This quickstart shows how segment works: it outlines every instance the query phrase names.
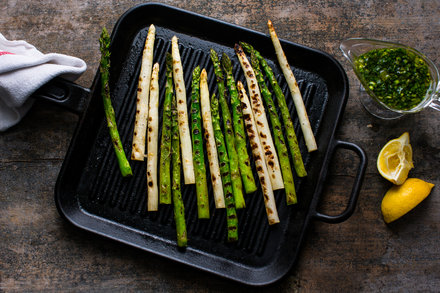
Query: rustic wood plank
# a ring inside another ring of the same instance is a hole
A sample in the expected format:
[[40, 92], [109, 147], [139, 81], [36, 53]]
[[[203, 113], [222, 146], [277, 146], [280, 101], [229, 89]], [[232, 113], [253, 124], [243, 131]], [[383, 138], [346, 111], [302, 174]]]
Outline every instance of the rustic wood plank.
[[[272, 19], [280, 37], [325, 51], [336, 57], [347, 71], [351, 93], [337, 137], [363, 146], [368, 155], [368, 169], [355, 213], [347, 222], [333, 225], [317, 222], [312, 223], [297, 265], [284, 279], [267, 288], [270, 292], [315, 291], [437, 291], [440, 286], [440, 252], [438, 248], [440, 224], [440, 175], [440, 131], [438, 113], [431, 109], [391, 122], [380, 121], [367, 114], [358, 101], [358, 85], [353, 72], [337, 47], [344, 38], [361, 36], [403, 42], [424, 52], [435, 64], [440, 65], [440, 23], [438, 19], [440, 4], [438, 0], [416, 1], [327, 1], [214, 1], [198, 2], [177, 0], [162, 2], [266, 33], [266, 19]], [[100, 291], [214, 292], [255, 290], [222, 279], [77, 229], [66, 223], [58, 214], [53, 199], [55, 182], [77, 121], [77, 116], [50, 104], [38, 101], [22, 122], [5, 133], [0, 133], [0, 204], [0, 291], [41, 291], [45, 290]], [[6, 1], [0, 10], [0, 32], [9, 39], [24, 39], [46, 52], [55, 52], [78, 56], [87, 62], [89, 68], [77, 82], [83, 86], [90, 86], [98, 67], [99, 58], [98, 37], [103, 25], [110, 29], [122, 13], [139, 1], [65, 1], [25, 1]], [[390, 186], [376, 171], [375, 162], [379, 149], [390, 139], [409, 130], [414, 151], [415, 168], [409, 175], [437, 184], [428, 198], [406, 216], [390, 225], [385, 225], [380, 215], [380, 203], [383, 195]], [[340, 150], [335, 155], [320, 209], [331, 214], [342, 212], [345, 205], [358, 160], [350, 151]]]

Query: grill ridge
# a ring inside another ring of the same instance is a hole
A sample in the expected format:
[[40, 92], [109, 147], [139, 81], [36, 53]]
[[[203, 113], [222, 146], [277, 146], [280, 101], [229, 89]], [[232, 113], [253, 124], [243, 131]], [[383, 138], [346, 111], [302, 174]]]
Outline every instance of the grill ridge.
[[[141, 221], [144, 228], [158, 226], [152, 230], [160, 234], [163, 227], [172, 226], [171, 231], [175, 231], [172, 205], [160, 205], [158, 212], [147, 212], [146, 207], [147, 199], [146, 176], [146, 162], [131, 162], [134, 176], [130, 178], [121, 178], [112, 147], [108, 139], [99, 140], [99, 137], [108, 136], [105, 121], [102, 121], [97, 141], [104, 141], [95, 145], [90, 160], [94, 161], [90, 166], [96, 166], [96, 171], [90, 181], [87, 198], [102, 207], [103, 212], [110, 207], [115, 213], [126, 213], [124, 222], [133, 223], [130, 219], [138, 215], [137, 221]], [[209, 168], [205, 149], [205, 165], [207, 170], [210, 210], [211, 218], [207, 220], [199, 220], [197, 216], [197, 202], [194, 185], [186, 186], [182, 183], [182, 193], [185, 209], [188, 237], [191, 245], [210, 245], [219, 246], [228, 245], [229, 249], [240, 250], [246, 255], [264, 256], [271, 229], [268, 224], [264, 203], [261, 194], [257, 192], [252, 194], [245, 195], [246, 209], [238, 210], [239, 240], [233, 246], [225, 243], [227, 234], [225, 210], [216, 210], [213, 199]], [[143, 44], [146, 37], [145, 29], [138, 34], [117, 80], [114, 91], [116, 117], [121, 136], [123, 140], [127, 156], [131, 154], [131, 138], [135, 115], [137, 83], [140, 70]], [[193, 69], [198, 65], [207, 70], [210, 95], [217, 92], [217, 85], [208, 50], [201, 49], [186, 43], [186, 39], [180, 38], [179, 46], [184, 74], [188, 108], [191, 103], [191, 82]], [[160, 63], [159, 134], [159, 144], [162, 130], [162, 115], [165, 90], [165, 53], [171, 51], [171, 33], [158, 28], [156, 37], [154, 61]], [[285, 96], [294, 124], [300, 147], [304, 150], [304, 143], [293, 103], [287, 85], [277, 67], [270, 63], [276, 75]], [[316, 86], [312, 83], [299, 79], [299, 84], [307, 109], [313, 105], [312, 101], [317, 90]], [[221, 48], [215, 48], [218, 54], [225, 52], [229, 55], [233, 64], [233, 74], [236, 81], [240, 80], [246, 85], [243, 73], [233, 50]], [[285, 198], [283, 190], [275, 192], [277, 206], [286, 206], [282, 202]], [[258, 189], [260, 185], [248, 141], [247, 142], [251, 162]], [[295, 177], [295, 182], [297, 191], [301, 180]], [[302, 151], [305, 163], [309, 155]], [[168, 232], [164, 232], [163, 237], [170, 237]], [[102, 156], [97, 162], [98, 156]], [[231, 100], [228, 94], [227, 99]]]

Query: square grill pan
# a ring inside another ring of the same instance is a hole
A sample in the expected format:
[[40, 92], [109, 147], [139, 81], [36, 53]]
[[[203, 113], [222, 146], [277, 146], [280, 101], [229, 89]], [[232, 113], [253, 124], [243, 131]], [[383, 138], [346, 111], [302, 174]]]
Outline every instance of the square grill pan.
[[[40, 91], [37, 95], [68, 107], [81, 115], [57, 181], [55, 191], [55, 200], [60, 214], [75, 226], [197, 268], [249, 285], [264, 285], [274, 282], [284, 276], [295, 263], [309, 222], [313, 218], [328, 222], [340, 222], [348, 218], [354, 209], [366, 166], [365, 153], [356, 145], [334, 139], [334, 135], [348, 97], [348, 81], [344, 71], [337, 61], [325, 53], [293, 43], [282, 41], [283, 47], [298, 81], [302, 93], [319, 149], [311, 154], [307, 152], [296, 114], [286, 83], [278, 66], [271, 41], [267, 35], [162, 4], [151, 3], [137, 6], [129, 10], [120, 18], [112, 32], [110, 86], [117, 123], [126, 154], [130, 154], [136, 103], [136, 92], [142, 52], [149, 25], [153, 23], [156, 27], [154, 62], [160, 62], [160, 114], [163, 107], [165, 76], [165, 53], [170, 51], [172, 35], [178, 35], [187, 93], [189, 93], [192, 69], [198, 65], [207, 69], [210, 93], [216, 92], [215, 78], [208, 51], [213, 48], [221, 55], [224, 51], [233, 61], [235, 78], [245, 83], [245, 79], [233, 49], [234, 44], [239, 41], [249, 42], [262, 53], [274, 70], [286, 97], [293, 120], [308, 174], [306, 178], [295, 178], [299, 204], [286, 206], [284, 191], [276, 191], [275, 195], [281, 224], [268, 226], [261, 190], [245, 196], [246, 208], [238, 211], [239, 229], [239, 242], [227, 243], [225, 210], [215, 209], [210, 182], [210, 220], [198, 220], [194, 185], [182, 185], [182, 189], [188, 233], [188, 247], [184, 249], [177, 248], [172, 206], [161, 205], [158, 212], [147, 212], [146, 162], [131, 161], [134, 176], [130, 178], [121, 178], [108, 132], [100, 94], [100, 78], [98, 72], [90, 90], [58, 79]], [[347, 208], [341, 215], [331, 216], [317, 212], [316, 208], [324, 183], [332, 153], [338, 147], [353, 150], [361, 159]]]

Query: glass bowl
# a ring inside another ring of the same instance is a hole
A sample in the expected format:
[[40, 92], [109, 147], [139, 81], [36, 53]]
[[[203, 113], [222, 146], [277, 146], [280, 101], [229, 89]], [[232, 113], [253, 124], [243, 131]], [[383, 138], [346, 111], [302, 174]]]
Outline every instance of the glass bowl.
[[[440, 111], [440, 75], [438, 70], [434, 63], [423, 54], [413, 48], [402, 44], [377, 40], [361, 38], [350, 38], [341, 43], [340, 48], [344, 55], [349, 61], [362, 86], [360, 96], [360, 100], [366, 110], [376, 117], [384, 119], [394, 119], [410, 113], [416, 113], [429, 106], [435, 110]], [[416, 106], [408, 110], [395, 109], [388, 106], [379, 99], [369, 88], [364, 82], [356, 67], [355, 62], [359, 56], [374, 49], [379, 49], [381, 48], [403, 48], [413, 53], [424, 60], [428, 67], [431, 77], [430, 85], [422, 101]]]

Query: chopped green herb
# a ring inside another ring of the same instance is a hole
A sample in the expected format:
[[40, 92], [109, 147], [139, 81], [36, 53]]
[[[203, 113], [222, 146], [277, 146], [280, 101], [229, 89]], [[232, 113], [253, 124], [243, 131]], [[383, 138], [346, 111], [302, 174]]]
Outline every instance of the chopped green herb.
[[384, 48], [382, 49], [375, 49], [367, 52], [359, 56], [355, 62], [355, 66], [364, 85], [382, 102], [391, 108], [399, 110], [409, 110], [415, 107], [423, 101], [430, 86], [431, 78], [428, 66], [425, 61], [414, 53], [404, 48]]

